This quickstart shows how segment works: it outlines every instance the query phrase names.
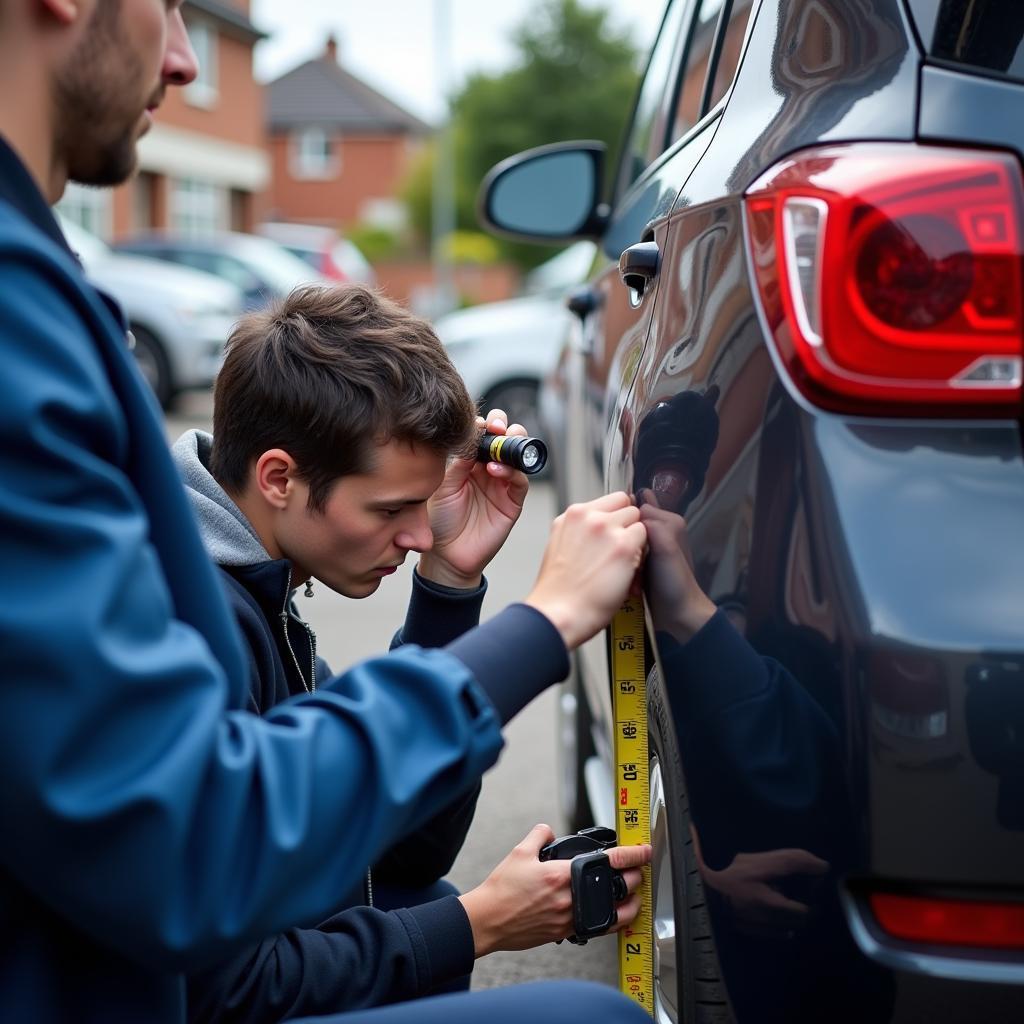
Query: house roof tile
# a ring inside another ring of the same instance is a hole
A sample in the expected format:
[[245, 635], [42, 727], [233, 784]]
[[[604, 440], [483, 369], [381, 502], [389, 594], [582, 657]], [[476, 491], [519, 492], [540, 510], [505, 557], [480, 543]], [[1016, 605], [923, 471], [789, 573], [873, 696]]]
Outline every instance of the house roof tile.
[[271, 131], [281, 131], [300, 126], [314, 126], [331, 128], [352, 134], [376, 134], [425, 135], [432, 131], [430, 126], [362, 81], [328, 58], [323, 57], [308, 61], [270, 83], [267, 88], [268, 125]]

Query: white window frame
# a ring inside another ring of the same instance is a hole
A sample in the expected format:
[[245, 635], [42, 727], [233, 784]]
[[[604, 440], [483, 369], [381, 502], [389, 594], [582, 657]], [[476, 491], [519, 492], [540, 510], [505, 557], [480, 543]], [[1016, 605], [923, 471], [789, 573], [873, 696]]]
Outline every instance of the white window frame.
[[337, 177], [341, 167], [339, 136], [317, 126], [309, 126], [292, 131], [289, 141], [289, 166], [292, 177], [298, 180], [327, 180]]
[[219, 94], [219, 37], [216, 27], [206, 20], [189, 18], [186, 25], [190, 42], [195, 53], [198, 64], [197, 78], [184, 89], [184, 97], [190, 105], [206, 109], [215, 107]]
[[228, 190], [216, 184], [196, 178], [176, 178], [171, 182], [169, 228], [188, 237], [201, 237], [227, 229], [229, 218], [229, 201]]
[[113, 231], [113, 223], [112, 194], [110, 189], [86, 186], [75, 182], [68, 182], [63, 196], [56, 206], [63, 216], [104, 241], [110, 241]]

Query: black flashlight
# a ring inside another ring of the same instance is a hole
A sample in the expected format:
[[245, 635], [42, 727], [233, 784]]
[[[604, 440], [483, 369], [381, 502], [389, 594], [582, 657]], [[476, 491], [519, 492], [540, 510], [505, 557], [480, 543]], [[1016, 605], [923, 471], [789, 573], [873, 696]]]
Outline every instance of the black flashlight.
[[477, 461], [485, 463], [493, 461], [510, 467], [531, 475], [538, 473], [544, 468], [547, 460], [547, 448], [544, 442], [534, 437], [485, 433], [480, 436], [477, 452]]

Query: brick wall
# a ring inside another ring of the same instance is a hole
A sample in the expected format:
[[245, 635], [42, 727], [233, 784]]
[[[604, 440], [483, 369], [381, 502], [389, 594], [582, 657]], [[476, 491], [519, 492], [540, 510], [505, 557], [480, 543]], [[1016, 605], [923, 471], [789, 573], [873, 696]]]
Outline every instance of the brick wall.
[[276, 134], [269, 141], [272, 181], [267, 203], [276, 219], [326, 223], [344, 227], [362, 220], [367, 200], [380, 199], [391, 200], [398, 194], [416, 147], [401, 136], [384, 137], [362, 136], [336, 137], [331, 146], [338, 160], [338, 169], [334, 176], [325, 180], [297, 178], [293, 172], [290, 135]]
[[[458, 266], [454, 268], [455, 289], [460, 297], [473, 304], [509, 299], [518, 293], [521, 277], [519, 269], [509, 263], [485, 266]], [[419, 305], [418, 297], [435, 285], [435, 270], [429, 262], [382, 262], [374, 265], [378, 286], [395, 300], [416, 309]]]

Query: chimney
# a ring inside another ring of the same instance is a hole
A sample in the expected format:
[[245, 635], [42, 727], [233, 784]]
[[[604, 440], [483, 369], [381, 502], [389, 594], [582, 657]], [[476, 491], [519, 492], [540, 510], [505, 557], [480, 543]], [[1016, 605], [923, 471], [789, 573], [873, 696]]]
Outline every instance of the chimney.
[[338, 40], [334, 34], [330, 33], [327, 38], [325, 50], [323, 57], [324, 60], [335, 64], [338, 62]]

